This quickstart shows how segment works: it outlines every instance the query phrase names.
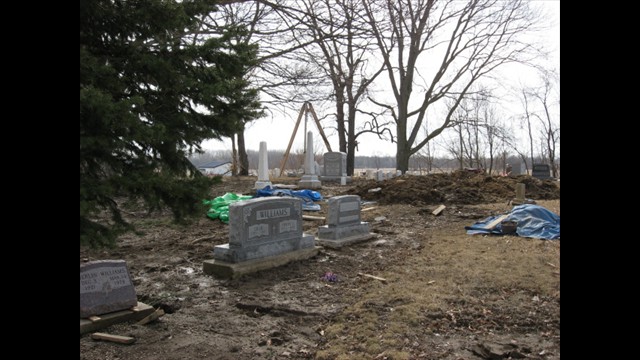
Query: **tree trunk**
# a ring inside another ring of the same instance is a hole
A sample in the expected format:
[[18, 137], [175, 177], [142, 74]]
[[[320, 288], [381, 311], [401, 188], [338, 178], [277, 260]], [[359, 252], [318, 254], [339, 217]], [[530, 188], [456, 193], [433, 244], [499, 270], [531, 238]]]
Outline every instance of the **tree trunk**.
[[347, 156], [347, 176], [353, 176], [354, 171], [355, 155], [356, 147], [357, 143], [355, 137], [355, 107], [349, 106], [348, 123], [348, 133], [347, 150], [346, 148]]
[[249, 176], [249, 167], [248, 156], [246, 152], [244, 136], [244, 127], [242, 130], [238, 131], [237, 135], [238, 141], [239, 172], [237, 173], [241, 176]]

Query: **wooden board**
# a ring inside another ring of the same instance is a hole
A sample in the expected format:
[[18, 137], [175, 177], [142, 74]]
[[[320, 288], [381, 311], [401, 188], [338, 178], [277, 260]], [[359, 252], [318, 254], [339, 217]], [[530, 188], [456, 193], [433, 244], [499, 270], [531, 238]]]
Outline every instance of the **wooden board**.
[[445, 205], [441, 205], [437, 207], [432, 213], [434, 216], [438, 216], [446, 207]]
[[98, 332], [91, 335], [92, 339], [97, 340], [103, 340], [120, 343], [126, 344], [130, 344], [134, 343], [136, 339], [132, 337], [116, 335], [109, 334], [105, 333], [100, 333]]
[[504, 214], [495, 219], [483, 227], [485, 229], [490, 230], [494, 228], [505, 219], [509, 216], [508, 214]]
[[143, 303], [139, 302], [134, 308], [100, 315], [98, 320], [93, 321], [83, 318], [80, 319], [80, 335], [98, 330], [114, 324], [129, 321], [136, 321], [141, 320], [155, 311], [153, 307]]
[[135, 324], [142, 325], [144, 325], [148, 323], [152, 322], [156, 320], [165, 314], [164, 310], [160, 308], [154, 312], [141, 320]]
[[327, 218], [320, 216], [302, 215], [303, 220], [312, 220], [323, 221]]

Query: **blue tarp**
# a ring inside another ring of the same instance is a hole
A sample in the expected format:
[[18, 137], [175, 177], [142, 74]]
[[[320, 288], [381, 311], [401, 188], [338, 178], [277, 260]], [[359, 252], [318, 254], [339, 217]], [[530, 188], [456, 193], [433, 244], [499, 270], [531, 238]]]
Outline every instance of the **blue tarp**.
[[273, 188], [268, 185], [262, 189], [258, 189], [255, 196], [256, 198], [260, 197], [273, 196], [289, 196], [301, 198], [303, 201], [302, 210], [311, 211], [320, 211], [321, 209], [320, 205], [313, 202], [322, 200], [322, 196], [319, 192], [307, 189], [303, 190], [296, 190]]
[[[539, 205], [525, 204], [514, 207], [509, 215], [504, 221], [513, 221], [517, 222], [516, 234], [519, 236], [542, 239], [552, 240], [560, 238], [560, 216]], [[499, 224], [492, 230], [483, 229], [483, 227], [500, 216], [491, 216], [470, 226], [466, 226], [467, 234], [502, 234], [501, 224]]]

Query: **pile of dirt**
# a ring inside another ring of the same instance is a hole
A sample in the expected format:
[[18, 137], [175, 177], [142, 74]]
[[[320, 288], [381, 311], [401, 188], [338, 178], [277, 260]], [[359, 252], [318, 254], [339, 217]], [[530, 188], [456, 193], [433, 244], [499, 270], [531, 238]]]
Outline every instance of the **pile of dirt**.
[[525, 175], [512, 176], [506, 177], [486, 175], [463, 171], [416, 176], [412, 175], [406, 175], [383, 181], [367, 180], [356, 184], [344, 192], [359, 195], [363, 200], [376, 201], [381, 204], [408, 204], [417, 205], [458, 204], [471, 205], [498, 202], [507, 202], [515, 197], [516, 184], [525, 183], [525, 198], [535, 200], [554, 200], [560, 198], [560, 190], [559, 183], [554, 180], [543, 180]]

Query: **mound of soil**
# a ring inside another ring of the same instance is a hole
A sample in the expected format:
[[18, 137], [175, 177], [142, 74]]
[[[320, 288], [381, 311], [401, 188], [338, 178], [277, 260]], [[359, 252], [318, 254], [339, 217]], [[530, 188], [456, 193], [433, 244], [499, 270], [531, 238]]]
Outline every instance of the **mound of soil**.
[[383, 181], [367, 180], [359, 183], [345, 192], [346, 193], [359, 195], [363, 200], [376, 201], [381, 204], [405, 204], [420, 205], [453, 204], [469, 205], [500, 202], [507, 202], [515, 197], [516, 184], [525, 183], [525, 197], [534, 200], [552, 200], [560, 198], [560, 190], [559, 183], [554, 180], [542, 180], [526, 175], [521, 175], [510, 177], [491, 176], [462, 171], [417, 176], [413, 175], [407, 175]]

